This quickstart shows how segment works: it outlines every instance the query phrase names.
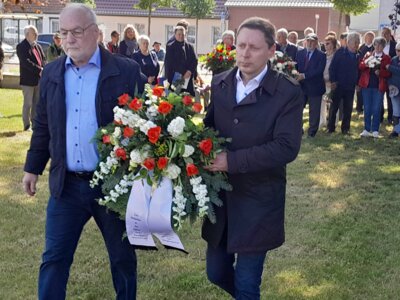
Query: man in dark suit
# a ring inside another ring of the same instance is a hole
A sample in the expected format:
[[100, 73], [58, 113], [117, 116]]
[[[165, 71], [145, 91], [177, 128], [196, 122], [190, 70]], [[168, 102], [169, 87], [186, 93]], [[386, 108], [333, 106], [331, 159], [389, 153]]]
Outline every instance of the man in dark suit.
[[23, 186], [26, 193], [32, 196], [36, 193], [37, 175], [41, 175], [49, 159], [51, 163], [49, 176], [50, 196], [47, 209], [46, 224], [46, 242], [39, 274], [39, 299], [65, 299], [67, 283], [74, 253], [84, 226], [92, 216], [102, 233], [109, 255], [114, 286], [118, 299], [136, 299], [136, 258], [134, 250], [127, 239], [122, 239], [125, 229], [125, 222], [121, 221], [116, 214], [106, 211], [105, 207], [99, 205], [96, 199], [102, 198], [101, 187], [91, 188], [89, 182], [98, 163], [99, 157], [92, 139], [99, 126], [104, 126], [114, 120], [113, 108], [118, 105], [117, 97], [126, 92], [133, 96], [136, 88], [140, 91], [144, 89], [140, 82], [140, 69], [136, 62], [110, 53], [97, 45], [99, 32], [94, 12], [82, 4], [74, 4], [64, 8], [60, 15], [60, 32], [62, 43], [67, 55], [47, 65], [44, 70], [40, 85], [40, 97], [33, 125], [33, 133], [24, 168]]
[[286, 164], [294, 160], [298, 153], [301, 141], [301, 131], [303, 99], [301, 90], [297, 82], [273, 70], [268, 62], [275, 52], [275, 28], [269, 21], [258, 17], [246, 19], [239, 27], [237, 37], [237, 67], [214, 76], [212, 83], [211, 102], [204, 121], [206, 126], [215, 128], [222, 136], [232, 138], [232, 142], [227, 144], [227, 151], [220, 153], [208, 167], [209, 171], [223, 171], [227, 173], [234, 190], [223, 194], [223, 206], [216, 208], [216, 224], [205, 221], [202, 233], [203, 238], [208, 242], [207, 253], [207, 273], [209, 280], [223, 289], [236, 299], [260, 299], [260, 287], [266, 251], [279, 247], [284, 241], [284, 213], [286, 178]]
[[309, 122], [308, 137], [315, 137], [319, 127], [320, 115], [322, 96], [326, 92], [323, 74], [326, 63], [326, 54], [317, 49], [318, 45], [318, 38], [316, 34], [309, 34], [306, 38], [306, 48], [297, 52], [296, 60], [299, 73], [298, 78], [297, 78], [301, 85], [304, 95], [304, 107], [308, 101], [309, 107]]
[[[384, 27], [382, 30], [382, 37], [384, 37], [387, 43], [383, 51], [383, 52], [388, 55], [392, 58], [396, 56], [396, 43], [389, 27]], [[392, 103], [391, 99], [389, 95], [389, 90], [386, 91], [386, 95], [387, 103], [387, 117], [388, 123], [392, 123], [393, 112]], [[381, 118], [381, 123], [384, 119], [384, 106], [382, 101]]]
[[39, 87], [38, 85], [41, 74], [46, 61], [44, 53], [41, 47], [37, 42], [38, 31], [33, 25], [29, 25], [24, 28], [25, 39], [17, 45], [16, 50], [19, 59], [20, 73], [20, 83], [24, 99], [22, 115], [23, 121], [23, 130], [29, 130], [31, 126], [31, 123], [35, 115], [35, 111], [39, 96]]
[[297, 46], [289, 42], [287, 38], [288, 36], [288, 32], [285, 28], [281, 28], [277, 30], [277, 45], [276, 50], [288, 55], [292, 60], [295, 60], [298, 49]]
[[343, 134], [348, 134], [350, 129], [351, 117], [353, 105], [355, 89], [357, 85], [359, 74], [358, 63], [359, 65], [359, 57], [358, 50], [360, 43], [360, 36], [357, 32], [348, 33], [346, 47], [342, 47], [338, 50], [335, 53], [329, 68], [329, 75], [331, 84], [331, 88], [333, 92], [332, 101], [329, 112], [328, 129], [329, 134], [335, 131], [336, 114], [339, 108], [340, 103], [343, 102], [343, 116], [341, 126], [341, 130]]

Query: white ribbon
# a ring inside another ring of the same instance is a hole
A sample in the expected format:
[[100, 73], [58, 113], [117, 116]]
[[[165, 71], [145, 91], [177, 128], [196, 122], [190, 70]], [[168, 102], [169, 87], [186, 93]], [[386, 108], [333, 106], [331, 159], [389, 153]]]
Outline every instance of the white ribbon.
[[163, 245], [169, 247], [185, 251], [183, 245], [178, 236], [173, 230], [171, 224], [171, 213], [173, 193], [172, 181], [164, 177], [152, 194], [152, 189], [145, 180], [136, 180], [132, 187], [128, 202], [126, 214], [126, 228], [129, 241], [133, 245], [152, 247], [156, 247], [152, 235], [153, 234], [158, 238]]

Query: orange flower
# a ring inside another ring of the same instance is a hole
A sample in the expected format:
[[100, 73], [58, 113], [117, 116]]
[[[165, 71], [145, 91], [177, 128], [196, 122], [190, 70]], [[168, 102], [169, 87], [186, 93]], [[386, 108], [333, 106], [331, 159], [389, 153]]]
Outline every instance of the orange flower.
[[213, 143], [211, 138], [207, 138], [209, 139], [202, 140], [199, 144], [199, 146], [198, 146], [203, 153], [204, 155], [208, 156], [210, 153], [213, 147]]
[[130, 102], [129, 106], [132, 110], [137, 111], [141, 109], [142, 107], [142, 103], [139, 99], [135, 98]]
[[190, 163], [186, 165], [186, 170], [187, 174], [189, 177], [192, 176], [197, 175], [199, 172], [198, 168], [193, 164], [190, 164]]
[[122, 148], [118, 148], [115, 152], [115, 155], [123, 160], [126, 160], [127, 159], [126, 155], [126, 151]]
[[158, 86], [158, 85], [154, 87], [153, 90], [153, 95], [159, 97], [161, 97], [162, 96], [164, 91], [164, 87], [160, 86]]
[[157, 127], [150, 128], [147, 133], [148, 138], [151, 143], [155, 144], [158, 140], [161, 133], [161, 127], [159, 126], [155, 126]]
[[194, 112], [195, 111], [196, 113], [200, 113], [202, 109], [203, 108], [201, 104], [197, 102], [198, 103], [194, 103], [192, 108]]
[[149, 170], [149, 171], [154, 169], [155, 165], [155, 159], [153, 158], [146, 158], [144, 162], [143, 163], [144, 167]]
[[172, 110], [173, 106], [173, 105], [166, 101], [161, 101], [158, 107], [158, 112], [159, 112], [164, 115], [166, 115]]
[[167, 166], [168, 162], [168, 158], [166, 157], [160, 157], [157, 162], [157, 165], [158, 169], [162, 170], [163, 169]]
[[118, 98], [118, 104], [121, 106], [123, 106], [127, 104], [129, 99], [129, 95], [125, 93], [126, 94], [124, 94], [119, 97]]
[[104, 135], [102, 138], [102, 142], [105, 144], [110, 144], [111, 142], [110, 136], [108, 135]]
[[183, 104], [187, 106], [191, 105], [193, 101], [193, 100], [189, 95], [185, 95], [182, 99]]
[[125, 138], [129, 138], [133, 136], [135, 132], [134, 129], [131, 128], [127, 126], [124, 128], [123, 135]]

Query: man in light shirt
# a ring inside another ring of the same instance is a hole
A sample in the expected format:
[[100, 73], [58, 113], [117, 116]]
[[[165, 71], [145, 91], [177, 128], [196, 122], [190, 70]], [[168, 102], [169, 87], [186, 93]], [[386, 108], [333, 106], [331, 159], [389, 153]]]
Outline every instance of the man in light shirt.
[[218, 154], [216, 158], [207, 168], [211, 171], [226, 171], [234, 190], [221, 195], [224, 206], [216, 208], [216, 224], [206, 221], [203, 226], [202, 236], [208, 242], [207, 255], [207, 274], [210, 281], [224, 290], [236, 299], [260, 299], [260, 286], [266, 252], [282, 245], [284, 241], [284, 213], [286, 178], [285, 172], [286, 164], [294, 160], [298, 153], [301, 144], [303, 97], [301, 89], [297, 82], [273, 70], [268, 62], [275, 52], [275, 27], [267, 20], [256, 17], [245, 20], [238, 29], [236, 49], [237, 53], [237, 67], [214, 76], [212, 82], [211, 100], [204, 122], [206, 126], [215, 128], [224, 137], [232, 137], [232, 142], [227, 144], [227, 151]]
[[93, 217], [102, 234], [108, 251], [114, 287], [118, 299], [136, 299], [136, 256], [133, 248], [126, 239], [120, 239], [125, 231], [125, 222], [121, 221], [116, 214], [108, 211], [95, 200], [103, 197], [101, 187], [91, 188], [89, 184], [99, 160], [98, 153], [92, 139], [99, 126], [104, 126], [114, 120], [113, 109], [118, 103], [117, 97], [125, 93], [134, 96], [135, 88], [142, 92], [143, 88], [140, 78], [140, 69], [137, 63], [123, 57], [113, 55], [98, 45], [97, 41], [99, 32], [94, 11], [81, 4], [72, 4], [63, 9], [60, 15], [60, 34], [66, 55], [45, 67], [40, 84], [41, 90], [36, 116], [34, 120], [33, 133], [24, 169], [23, 187], [26, 193], [31, 196], [35, 195], [38, 176], [42, 174], [48, 161], [51, 159], [49, 179], [50, 193], [46, 218], [46, 242], [39, 274], [38, 299], [65, 299], [70, 267], [82, 231], [86, 223]]

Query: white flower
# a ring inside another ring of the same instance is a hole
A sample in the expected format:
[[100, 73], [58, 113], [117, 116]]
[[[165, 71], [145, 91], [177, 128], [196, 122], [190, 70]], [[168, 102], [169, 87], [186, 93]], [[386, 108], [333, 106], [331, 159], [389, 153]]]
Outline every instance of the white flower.
[[193, 154], [195, 150], [194, 147], [193, 147], [190, 145], [185, 145], [185, 147], [184, 154], [182, 156], [185, 158], [189, 157]]
[[291, 73], [294, 75], [297, 75], [298, 73], [298, 71], [294, 69], [294, 71], [293, 69]]
[[275, 51], [275, 55], [278, 57], [282, 58], [284, 56], [283, 52], [279, 51]]
[[145, 122], [146, 123], [140, 125], [140, 131], [141, 131], [145, 134], [147, 135], [148, 130], [152, 128], [156, 127], [158, 126], [151, 121], [149, 121]]
[[153, 119], [155, 117], [159, 114], [158, 111], [157, 107], [155, 106], [150, 106], [147, 110], [146, 115], [149, 119]]
[[177, 178], [180, 174], [181, 173], [181, 169], [176, 165], [172, 163], [169, 163], [165, 171], [165, 176], [170, 179], [172, 180]]
[[167, 130], [171, 135], [171, 136], [175, 138], [182, 134], [185, 126], [185, 121], [184, 119], [180, 117], [177, 117], [171, 121], [167, 128]]
[[139, 150], [134, 149], [134, 150], [131, 151], [130, 156], [131, 162], [137, 164], [141, 164], [144, 160], [142, 155]]
[[170, 84], [167, 80], [164, 80], [163, 83], [164, 88], [167, 89], [169, 88]]
[[117, 126], [118, 127], [115, 127], [113, 134], [114, 138], [116, 138], [116, 139], [120, 137], [121, 135], [121, 128]]
[[282, 69], [283, 67], [282, 63], [277, 63], [276, 66], [278, 69]]

